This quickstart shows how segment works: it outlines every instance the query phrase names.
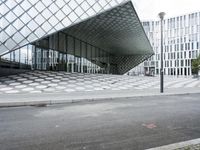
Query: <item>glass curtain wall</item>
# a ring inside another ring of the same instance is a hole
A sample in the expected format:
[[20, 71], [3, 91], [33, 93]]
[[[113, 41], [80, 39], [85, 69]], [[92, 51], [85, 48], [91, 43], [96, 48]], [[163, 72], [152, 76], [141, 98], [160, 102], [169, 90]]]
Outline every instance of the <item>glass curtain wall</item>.
[[60, 71], [85, 73], [109, 73], [110, 67], [110, 59], [109, 61], [110, 54], [102, 49], [85, 42], [61, 32], [60, 32], [42, 40], [34, 43], [31, 45], [27, 45], [21, 48], [11, 52], [9, 52], [1, 56], [0, 55], [1, 61], [1, 65], [3, 61], [4, 62], [9, 63], [8, 67], [22, 68], [26, 68], [34, 70], [41, 70]]
[[35, 47], [35, 58], [34, 59], [36, 63], [36, 64], [32, 65], [37, 67], [34, 69], [43, 70], [64, 71], [71, 72], [71, 73], [75, 72], [86, 73], [109, 73], [109, 69], [110, 64], [109, 60], [110, 54], [102, 49], [99, 48], [88, 43], [78, 39], [63, 32], [59, 32], [59, 33], [53, 35], [49, 37], [48, 38], [49, 42], [46, 42], [46, 46], [42, 41], [34, 43]]
[[33, 46], [31, 45], [27, 45], [19, 49], [9, 52], [6, 53], [0, 56], [0, 66], [3, 67], [9, 68], [22, 69], [31, 69], [33, 61], [32, 58], [32, 52]]

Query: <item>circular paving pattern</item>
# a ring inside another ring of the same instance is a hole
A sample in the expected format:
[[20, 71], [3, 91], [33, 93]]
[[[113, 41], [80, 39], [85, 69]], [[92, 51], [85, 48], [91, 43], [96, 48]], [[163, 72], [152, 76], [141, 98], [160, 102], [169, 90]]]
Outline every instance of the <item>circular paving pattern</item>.
[[93, 86], [91, 85], [85, 85], [86, 88], [93, 88]]
[[37, 77], [29, 77], [29, 79], [33, 80], [39, 78]]
[[50, 77], [55, 77], [57, 75], [51, 74], [47, 75]]
[[26, 81], [28, 79], [24, 78], [20, 78], [16, 80], [20, 81]]
[[48, 80], [53, 80], [55, 78], [48, 77], [44, 79]]
[[30, 91], [30, 93], [42, 93], [42, 91], [38, 91], [34, 90], [35, 91]]
[[64, 81], [68, 81], [70, 79], [68, 78], [63, 78], [60, 80]]
[[64, 77], [60, 76], [55, 76], [55, 79], [62, 79]]
[[5, 91], [5, 93], [10, 94], [19, 93], [19, 91], [17, 90], [7, 90], [9, 91]]
[[74, 80], [70, 80], [67, 82], [72, 83], [76, 83], [76, 81]]
[[7, 80], [9, 81], [6, 81], [4, 82], [8, 84], [16, 82], [15, 80]]
[[36, 82], [40, 82], [45, 80], [44, 79], [35, 79]]
[[49, 76], [41, 75], [40, 78], [47, 78]]
[[81, 86], [85, 84], [83, 82], [79, 82], [75, 84]]
[[45, 84], [50, 84], [52, 82], [48, 81], [43, 81], [40, 83]]
[[8, 91], [14, 89], [9, 87], [3, 87], [5, 88], [0, 88], [0, 91]]
[[110, 90], [116, 90], [114, 91], [119, 90], [121, 89], [118, 88], [113, 88]]
[[15, 86], [15, 88], [20, 88], [21, 89], [27, 87], [26, 85], [17, 85], [19, 86]]
[[0, 89], [3, 88], [4, 88], [8, 85], [4, 85], [0, 84]]
[[59, 85], [66, 85], [70, 83], [67, 82], [60, 82]]
[[36, 86], [40, 84], [38, 83], [31, 83], [28, 85], [32, 86]]
[[77, 85], [73, 84], [69, 84], [66, 86], [71, 87], [75, 87]]
[[53, 82], [60, 82], [60, 80], [58, 80], [54, 79], [54, 80], [51, 81]]
[[76, 90], [72, 89], [66, 89], [63, 91], [70, 92], [74, 92]]
[[45, 88], [47, 89], [43, 89], [43, 91], [48, 92], [54, 92], [55, 90], [55, 88]]
[[14, 86], [22, 84], [20, 83], [12, 83], [8, 85], [13, 86]]
[[29, 80], [27, 81], [23, 81], [24, 84], [32, 83], [34, 81]]
[[[85, 91], [90, 92], [94, 91], [111, 90], [116, 91], [116, 90], [139, 89], [143, 90], [150, 87], [155, 88], [159, 88], [158, 78], [142, 77], [135, 76], [133, 77], [129, 76], [113, 75], [87, 74], [73, 73], [59, 72], [45, 71], [47, 72], [41, 71], [34, 71], [17, 75], [13, 75], [6, 77], [0, 77], [0, 94], [25, 93], [40, 93], [45, 92], [49, 93], [58, 92], [63, 92], [67, 93], [68, 92]], [[179, 78], [166, 78], [166, 84], [168, 89], [172, 87], [176, 88], [180, 88], [180, 83], [184, 87], [195, 87], [200, 88], [200, 80], [191, 79]]]
[[53, 84], [48, 84], [48, 86], [54, 87], [58, 85], [59, 84], [51, 83]]
[[59, 90], [66, 89], [66, 87], [62, 86], [57, 86], [56, 89], [61, 89]]
[[24, 91], [28, 91], [26, 92], [30, 91], [33, 91], [35, 89], [33, 88], [25, 88], [21, 90]]
[[94, 90], [103, 90], [103, 88], [94, 88]]
[[44, 89], [48, 86], [40, 85], [38, 86], [37, 86], [34, 88], [40, 89]]
[[75, 87], [76, 90], [85, 90], [85, 88], [83, 87]]
[[[16, 76], [12, 77], [10, 77], [10, 79], [14, 79], [15, 80], [20, 78], [22, 77]], [[8, 79], [7, 78], [7, 80], [8, 80]]]

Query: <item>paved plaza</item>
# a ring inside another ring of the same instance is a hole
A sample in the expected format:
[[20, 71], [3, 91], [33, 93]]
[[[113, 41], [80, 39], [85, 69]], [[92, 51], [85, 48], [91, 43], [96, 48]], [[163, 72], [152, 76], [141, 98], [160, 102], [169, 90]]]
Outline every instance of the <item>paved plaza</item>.
[[[29, 72], [21, 74], [15, 75], [11, 75], [7, 77], [0, 77], [0, 94], [5, 94], [28, 93], [56, 93], [60, 92], [64, 93], [79, 92], [111, 90], [111, 91], [130, 90], [138, 90], [159, 89], [160, 83], [159, 77], [134, 76], [118, 75], [96, 74], [86, 74], [76, 73], [56, 72], [32, 71], [34, 72]], [[166, 76], [164, 85], [166, 89], [195, 88], [200, 88], [200, 80], [189, 77], [172, 77]]]

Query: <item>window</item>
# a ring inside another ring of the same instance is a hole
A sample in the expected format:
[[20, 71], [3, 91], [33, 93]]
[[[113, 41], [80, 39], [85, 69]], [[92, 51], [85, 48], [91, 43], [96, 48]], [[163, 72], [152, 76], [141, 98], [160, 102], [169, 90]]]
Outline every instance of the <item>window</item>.
[[181, 46], [181, 50], [185, 49], [182, 47], [184, 47], [182, 43]]
[[196, 52], [192, 51], [192, 58], [195, 58], [195, 53]]
[[192, 51], [194, 49], [194, 45], [192, 41]]
[[179, 51], [179, 44], [177, 44], [177, 51]]
[[190, 43], [188, 43], [188, 50], [190, 50]]

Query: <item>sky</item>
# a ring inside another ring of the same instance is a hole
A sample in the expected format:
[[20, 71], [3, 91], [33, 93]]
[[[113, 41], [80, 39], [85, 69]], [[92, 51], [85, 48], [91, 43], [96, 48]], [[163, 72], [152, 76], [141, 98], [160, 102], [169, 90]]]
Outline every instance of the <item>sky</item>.
[[158, 20], [158, 13], [164, 11], [166, 14], [165, 18], [168, 18], [177, 16], [189, 13], [196, 12], [200, 12], [200, 0], [132, 0], [134, 6], [137, 12], [140, 19], [141, 20]]

